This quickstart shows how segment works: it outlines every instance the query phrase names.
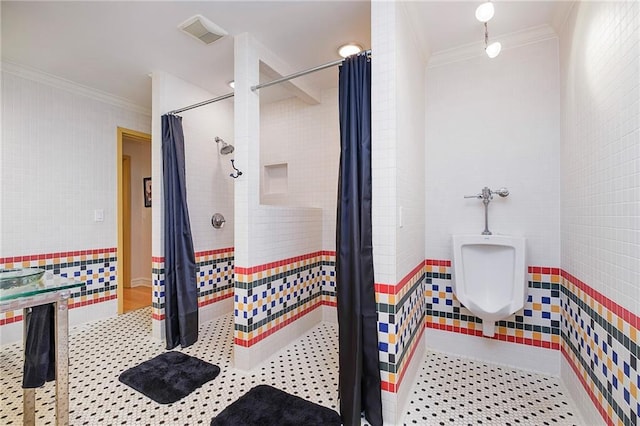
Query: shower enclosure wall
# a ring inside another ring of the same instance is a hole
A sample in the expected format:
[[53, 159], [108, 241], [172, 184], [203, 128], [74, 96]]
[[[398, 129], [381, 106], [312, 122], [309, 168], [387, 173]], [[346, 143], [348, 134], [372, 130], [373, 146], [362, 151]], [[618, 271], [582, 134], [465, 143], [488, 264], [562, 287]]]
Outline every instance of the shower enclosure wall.
[[[185, 143], [185, 162], [188, 205], [197, 269], [199, 319], [201, 323], [233, 310], [234, 276], [234, 182], [228, 175], [232, 171], [229, 159], [230, 155], [221, 154], [221, 144], [216, 142], [216, 137], [227, 142], [226, 152], [234, 141], [233, 116], [233, 105], [228, 100], [181, 112]], [[153, 115], [152, 160], [152, 175], [154, 184], [153, 209], [153, 240], [152, 244], [153, 260], [153, 289], [152, 298], [153, 336], [161, 339], [164, 335], [164, 284], [163, 227], [162, 161], [160, 123], [161, 113], [206, 99], [212, 98], [211, 94], [169, 74], [161, 72], [153, 72], [153, 110], [157, 112]], [[227, 219], [224, 227], [215, 230], [211, 223], [211, 216], [218, 211]]]

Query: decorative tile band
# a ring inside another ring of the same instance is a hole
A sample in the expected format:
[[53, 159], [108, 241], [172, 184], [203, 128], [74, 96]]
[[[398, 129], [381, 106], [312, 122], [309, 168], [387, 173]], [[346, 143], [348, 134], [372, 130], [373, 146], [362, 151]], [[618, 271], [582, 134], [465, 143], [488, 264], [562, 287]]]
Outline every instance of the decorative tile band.
[[640, 412], [640, 400], [638, 396], [640, 385], [640, 370], [638, 364], [640, 349], [638, 342], [638, 328], [640, 324], [638, 316], [625, 309], [588, 286], [567, 272], [562, 271], [562, 306], [563, 310], [562, 329], [562, 353], [580, 380], [595, 406], [607, 424], [636, 425]]
[[[560, 346], [560, 270], [556, 268], [545, 268], [529, 266], [528, 294], [522, 314], [513, 315], [508, 319], [497, 322], [496, 333], [493, 339], [515, 343], [524, 344], [558, 350]], [[468, 311], [456, 298], [452, 289], [450, 261], [426, 260], [425, 264], [427, 283], [425, 294], [427, 302], [425, 321], [425, 327], [477, 336], [482, 336], [481, 320]]]
[[[66, 277], [72, 277], [86, 284], [71, 294], [68, 302], [69, 309], [113, 300], [117, 298], [116, 291], [117, 284], [116, 280], [117, 258], [116, 248], [104, 248], [98, 249], [51, 253], [0, 258], [0, 268], [41, 268]], [[22, 311], [8, 311], [0, 315], [0, 326], [22, 320]]]
[[375, 283], [378, 318], [378, 332], [381, 385], [383, 390], [391, 392], [398, 391], [405, 372], [417, 348], [424, 330], [423, 323], [426, 305], [424, 295], [426, 282], [425, 281], [424, 265], [422, 262], [406, 275], [396, 284]]
[[336, 278], [335, 265], [336, 255], [335, 251], [323, 251], [322, 254], [321, 266], [322, 288], [322, 304], [329, 306], [337, 306], [336, 299]]
[[[195, 257], [197, 269], [198, 306], [202, 307], [232, 297], [234, 293], [234, 247], [195, 252]], [[164, 286], [165, 273], [164, 257], [152, 257], [152, 319], [157, 320], [164, 320], [165, 293]]]
[[[521, 315], [515, 315], [507, 320], [498, 322], [496, 339], [511, 342], [560, 350], [587, 392], [606, 423], [610, 425], [636, 425], [640, 411], [640, 377], [638, 363], [640, 348], [638, 341], [640, 320], [637, 315], [620, 306], [567, 272], [557, 268], [529, 266], [528, 298]], [[425, 327], [478, 336], [482, 336], [481, 321], [459, 304], [452, 291], [450, 261], [426, 260], [425, 264], [427, 309], [425, 319]]]
[[234, 342], [240, 346], [249, 347], [272, 334], [283, 327], [308, 313], [322, 304], [322, 272], [323, 252], [319, 251], [304, 255], [253, 267], [236, 267], [234, 305]]

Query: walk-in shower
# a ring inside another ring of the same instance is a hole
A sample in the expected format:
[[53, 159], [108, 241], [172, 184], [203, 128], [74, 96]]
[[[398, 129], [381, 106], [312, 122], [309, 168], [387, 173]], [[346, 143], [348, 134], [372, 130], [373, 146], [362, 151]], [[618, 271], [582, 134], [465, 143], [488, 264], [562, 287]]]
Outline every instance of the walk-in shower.
[[223, 140], [220, 138], [216, 136], [215, 138], [215, 142], [219, 144], [221, 141], [222, 145], [220, 149], [220, 154], [224, 155], [231, 154], [234, 150], [234, 146], [230, 144], [228, 144]]

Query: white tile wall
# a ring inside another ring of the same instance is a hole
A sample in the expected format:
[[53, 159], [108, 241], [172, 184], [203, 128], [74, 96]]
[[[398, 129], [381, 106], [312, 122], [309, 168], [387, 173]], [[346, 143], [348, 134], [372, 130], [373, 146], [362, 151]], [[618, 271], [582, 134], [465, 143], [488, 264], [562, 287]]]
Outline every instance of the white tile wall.
[[423, 159], [425, 154], [425, 128], [424, 124], [425, 98], [416, 95], [425, 91], [425, 74], [426, 58], [417, 40], [410, 17], [412, 13], [411, 4], [399, 3], [396, 18], [396, 103], [396, 209], [397, 243], [396, 260], [397, 270], [396, 283], [425, 259], [424, 237], [425, 233], [425, 186], [425, 168]]
[[[224, 155], [219, 153], [220, 146], [214, 142], [216, 135], [234, 146], [234, 126], [233, 101], [228, 99], [187, 111], [181, 113], [185, 144], [185, 161], [189, 215], [195, 252], [234, 246], [234, 181], [229, 175], [232, 171], [230, 160], [236, 154]], [[153, 72], [154, 127], [152, 136], [154, 197], [153, 211], [154, 217], [153, 227], [154, 231], [153, 252], [155, 256], [161, 256], [164, 252], [163, 247], [161, 214], [162, 186], [162, 156], [161, 115], [169, 111], [215, 97], [220, 94], [213, 94], [165, 72]], [[222, 213], [226, 220], [225, 226], [221, 229], [214, 229], [211, 224], [211, 216], [217, 212]]]
[[502, 51], [493, 61], [484, 56], [426, 69], [426, 200], [425, 204], [426, 226], [426, 258], [452, 259], [451, 235], [459, 233], [481, 233], [484, 228], [483, 203], [477, 199], [463, 199], [464, 195], [478, 194], [485, 185], [494, 190], [504, 185], [512, 193], [506, 198], [495, 197], [489, 206], [489, 228], [493, 233], [518, 235], [527, 237], [527, 264], [558, 267], [560, 263], [559, 218], [559, 172], [560, 119], [558, 55], [557, 38]]
[[[322, 208], [322, 250], [335, 250], [336, 213], [338, 176], [340, 152], [338, 105], [338, 89], [334, 88], [321, 92], [321, 104], [311, 105], [296, 98], [292, 98], [260, 106], [260, 157], [262, 186], [262, 203], [273, 204]], [[286, 196], [276, 199], [264, 195], [264, 165], [287, 163], [288, 172], [288, 190]]]
[[[2, 70], [2, 136], [0, 174], [0, 194], [2, 209], [0, 256], [10, 256], [111, 247], [117, 245], [116, 164], [117, 126], [150, 133], [150, 116], [44, 83], [55, 79], [50, 75], [39, 80], [38, 73], [32, 70], [25, 76], [18, 72], [9, 72]], [[94, 209], [104, 209], [104, 222], [94, 222]], [[64, 86], [71, 87], [72, 83], [66, 81]]]
[[[260, 61], [271, 56], [265, 47], [256, 42], [249, 34], [242, 34], [235, 37], [235, 97], [234, 101], [237, 167], [243, 170], [243, 176], [236, 180], [235, 206], [236, 210], [236, 264], [245, 267], [258, 265], [322, 250], [322, 209], [260, 205], [260, 196], [261, 108], [259, 104], [259, 92], [250, 91], [250, 87], [258, 83]], [[310, 160], [299, 147], [293, 158], [306, 161]], [[292, 186], [299, 194], [301, 182], [293, 182]], [[293, 123], [293, 128], [302, 129]]]
[[636, 2], [578, 2], [574, 6], [560, 34], [561, 91], [562, 99], [562, 240], [562, 268], [614, 301], [637, 315], [640, 311], [640, 56], [640, 5]]
[[[423, 210], [425, 201], [424, 180], [424, 98], [415, 94], [424, 92], [424, 74], [425, 60], [413, 31], [408, 5], [392, 2], [374, 2], [371, 7], [372, 35], [372, 174], [373, 192], [372, 197], [373, 247], [375, 279], [377, 283], [395, 284], [425, 259], [424, 245], [425, 219]], [[397, 423], [408, 397], [407, 388], [400, 388], [397, 393], [382, 392], [385, 425]]]
[[392, 2], [373, 2], [371, 6], [372, 81], [372, 208], [373, 250], [375, 281], [381, 283], [397, 283], [396, 262], [396, 251], [397, 247], [396, 236], [397, 206], [396, 195], [396, 140], [397, 136], [396, 111], [396, 69], [395, 65], [396, 55], [396, 5]]
[[245, 267], [252, 266], [251, 253], [253, 246], [251, 239], [255, 234], [251, 218], [254, 210], [258, 208], [259, 198], [259, 93], [251, 92], [250, 87], [259, 83], [259, 61], [258, 50], [253, 40], [249, 34], [244, 33], [234, 37], [234, 74], [235, 86], [234, 109], [234, 129], [236, 140], [236, 150], [234, 154], [238, 168], [242, 169], [245, 174], [235, 182], [235, 228], [236, 244], [235, 257], [236, 265]]

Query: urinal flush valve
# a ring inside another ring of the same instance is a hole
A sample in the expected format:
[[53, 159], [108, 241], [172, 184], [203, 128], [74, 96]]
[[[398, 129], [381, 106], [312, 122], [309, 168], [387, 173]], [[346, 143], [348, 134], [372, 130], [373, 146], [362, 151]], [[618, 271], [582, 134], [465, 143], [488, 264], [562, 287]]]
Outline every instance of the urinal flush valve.
[[503, 198], [508, 196], [509, 192], [507, 188], [503, 187], [496, 190], [492, 190], [488, 187], [484, 187], [480, 193], [476, 195], [468, 195], [463, 198], [476, 198], [481, 199], [484, 205], [485, 215], [485, 228], [481, 235], [492, 235], [488, 228], [488, 208], [489, 202], [493, 199], [493, 195], [496, 194]]

